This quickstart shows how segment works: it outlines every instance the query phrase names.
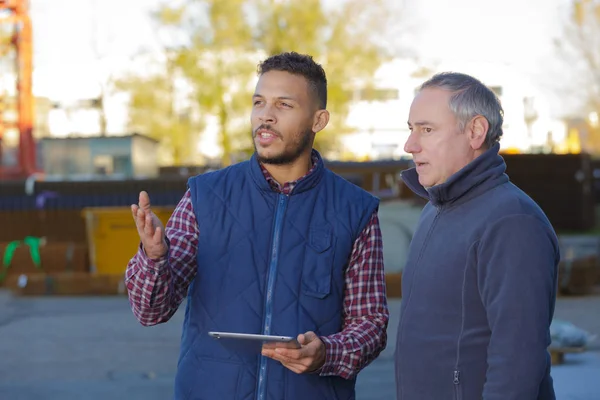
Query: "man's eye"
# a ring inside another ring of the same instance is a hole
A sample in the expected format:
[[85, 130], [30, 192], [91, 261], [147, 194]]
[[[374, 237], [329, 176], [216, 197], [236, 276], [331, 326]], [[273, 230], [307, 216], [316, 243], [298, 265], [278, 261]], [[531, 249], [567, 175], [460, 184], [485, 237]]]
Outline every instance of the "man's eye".
[[425, 127], [427, 128], [423, 128], [423, 129], [426, 133], [430, 133], [432, 130], [432, 128], [431, 128]]

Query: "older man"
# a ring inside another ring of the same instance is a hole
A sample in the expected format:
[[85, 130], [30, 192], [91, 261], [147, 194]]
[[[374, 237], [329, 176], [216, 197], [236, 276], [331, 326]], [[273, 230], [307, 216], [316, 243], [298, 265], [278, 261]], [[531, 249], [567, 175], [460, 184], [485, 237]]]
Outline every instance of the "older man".
[[423, 211], [411, 245], [403, 276], [403, 297], [396, 349], [396, 379], [398, 400], [428, 399], [543, 400], [555, 399], [550, 371], [551, 363], [547, 348], [550, 343], [549, 328], [554, 312], [559, 250], [556, 235], [546, 216], [534, 201], [509, 181], [504, 160], [498, 153], [503, 121], [503, 112], [500, 102], [491, 90], [475, 78], [460, 73], [442, 73], [422, 84], [411, 106], [408, 123], [411, 132], [404, 149], [412, 154], [416, 167], [403, 173], [403, 179], [414, 192], [429, 200]]

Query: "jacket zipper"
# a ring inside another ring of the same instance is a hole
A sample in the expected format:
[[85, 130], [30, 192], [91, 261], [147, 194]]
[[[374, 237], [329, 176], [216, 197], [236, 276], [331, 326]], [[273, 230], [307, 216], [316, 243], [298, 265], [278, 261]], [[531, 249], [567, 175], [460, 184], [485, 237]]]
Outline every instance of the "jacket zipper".
[[[271, 331], [272, 307], [273, 290], [276, 274], [279, 254], [281, 234], [283, 226], [283, 218], [287, 205], [288, 197], [283, 194], [279, 194], [274, 223], [274, 230], [272, 239], [271, 256], [269, 267], [264, 307], [265, 311], [265, 316], [263, 322], [262, 335], [269, 335]], [[264, 400], [266, 397], [267, 357], [260, 356], [260, 363], [258, 377], [257, 396], [257, 400]]]
[[457, 400], [461, 400], [461, 396], [459, 396], [459, 392], [460, 376], [460, 371], [456, 370], [454, 372], [454, 377], [453, 381], [455, 390], [455, 399]]
[[454, 374], [454, 379], [453, 381], [455, 385], [456, 398], [460, 399], [461, 396], [459, 396], [460, 373], [459, 369], [460, 361], [461, 345], [462, 337], [464, 332], [465, 318], [466, 313], [465, 308], [465, 286], [467, 269], [465, 266], [461, 288], [461, 325], [459, 335], [457, 341], [456, 360]]

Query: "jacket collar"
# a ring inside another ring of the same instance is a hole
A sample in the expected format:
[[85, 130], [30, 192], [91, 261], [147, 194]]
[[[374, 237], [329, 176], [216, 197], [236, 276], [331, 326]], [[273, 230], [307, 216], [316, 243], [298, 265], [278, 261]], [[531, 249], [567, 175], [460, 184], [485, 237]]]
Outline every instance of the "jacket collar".
[[505, 172], [506, 166], [504, 160], [499, 153], [500, 145], [497, 143], [463, 168], [454, 174], [445, 182], [426, 189], [419, 182], [416, 168], [412, 168], [404, 171], [401, 174], [403, 180], [410, 189], [418, 195], [430, 201], [433, 205], [438, 207], [448, 204], [461, 203], [470, 199], [498, 185], [509, 181], [508, 177]]

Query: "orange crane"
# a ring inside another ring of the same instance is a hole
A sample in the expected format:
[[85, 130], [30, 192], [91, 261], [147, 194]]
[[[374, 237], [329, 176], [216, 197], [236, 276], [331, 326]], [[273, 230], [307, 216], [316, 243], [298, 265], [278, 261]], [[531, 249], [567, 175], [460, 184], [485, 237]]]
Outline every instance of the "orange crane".
[[[33, 137], [34, 115], [34, 102], [32, 88], [33, 53], [32, 48], [32, 25], [29, 13], [29, 0], [0, 0], [0, 23], [4, 29], [7, 24], [11, 29], [11, 39], [9, 44], [14, 50], [15, 57], [14, 64], [16, 80], [16, 109], [18, 117], [16, 126], [19, 132], [18, 165], [14, 167], [4, 167], [0, 164], [0, 179], [13, 178], [23, 178], [29, 176], [37, 171], [35, 142]], [[0, 162], [2, 159], [2, 137], [5, 126], [3, 115], [5, 110], [0, 110], [0, 149]], [[10, 54], [9, 51], [3, 54]]]

